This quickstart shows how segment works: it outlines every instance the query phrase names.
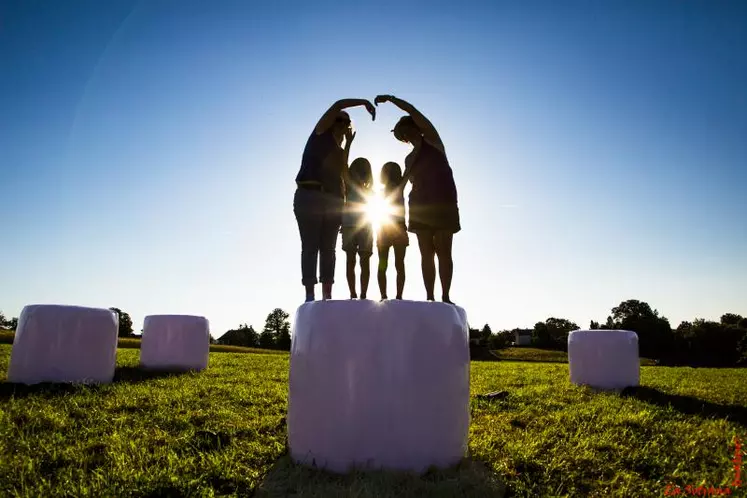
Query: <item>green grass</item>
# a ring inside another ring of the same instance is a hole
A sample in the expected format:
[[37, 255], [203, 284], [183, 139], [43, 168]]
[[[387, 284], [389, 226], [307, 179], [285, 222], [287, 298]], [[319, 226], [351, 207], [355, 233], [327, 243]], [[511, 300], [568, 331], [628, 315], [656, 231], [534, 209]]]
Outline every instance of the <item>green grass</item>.
[[[249, 348], [245, 347], [211, 344], [210, 349], [211, 352], [253, 353], [258, 354], [274, 354], [287, 355], [288, 351], [275, 350], [259, 348]], [[142, 346], [140, 338], [118, 338], [118, 348], [123, 349], [138, 349]], [[0, 344], [12, 344], [14, 339], [14, 332], [6, 331], [0, 331]]]
[[[210, 344], [210, 352], [250, 353], [261, 354], [273, 354], [288, 355], [287, 351], [269, 349], [259, 348], [252, 348], [214, 344]], [[141, 345], [141, 338], [118, 338], [118, 348], [126, 348], [139, 349]]]
[[[747, 447], [747, 369], [709, 369], [642, 367], [642, 387], [621, 393], [601, 393], [568, 384], [568, 366], [561, 363], [473, 362], [471, 371], [472, 411], [468, 459], [457, 468], [419, 476], [380, 472], [336, 476], [292, 464], [286, 456], [286, 425], [288, 355], [211, 353], [209, 369], [201, 373], [169, 374], [144, 373], [137, 369], [138, 351], [119, 349], [116, 382], [101, 386], [16, 386], [4, 382], [11, 347], [0, 346], [0, 463], [0, 496], [202, 496], [235, 495], [315, 497], [484, 496], [509, 496], [663, 496], [666, 484], [727, 486], [733, 479], [733, 437], [739, 435]], [[502, 394], [487, 400], [478, 395], [498, 391]], [[732, 496], [745, 496], [744, 487], [734, 490]]]
[[[491, 351], [498, 359], [506, 361], [541, 362], [568, 363], [568, 356], [566, 352], [527, 347], [510, 347], [504, 349]], [[655, 364], [653, 360], [645, 358], [641, 358], [641, 365], [646, 366], [651, 366]]]

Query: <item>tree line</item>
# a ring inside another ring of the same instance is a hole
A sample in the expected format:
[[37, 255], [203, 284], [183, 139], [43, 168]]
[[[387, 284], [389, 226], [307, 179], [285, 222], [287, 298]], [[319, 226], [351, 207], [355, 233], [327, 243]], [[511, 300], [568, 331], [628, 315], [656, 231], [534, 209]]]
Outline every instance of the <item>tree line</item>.
[[[117, 308], [113, 307], [109, 310], [117, 312], [119, 323], [118, 335], [121, 337], [134, 337], [131, 318], [127, 313]], [[18, 325], [18, 317], [8, 318], [0, 310], [0, 327], [12, 330], [16, 329]]]
[[[696, 317], [692, 322], [684, 321], [673, 329], [667, 319], [645, 302], [629, 298], [613, 308], [603, 324], [592, 319], [588, 328], [606, 330], [617, 329], [630, 330], [638, 333], [640, 357], [658, 360], [660, 364], [700, 366], [747, 366], [747, 318], [734, 313], [724, 313], [717, 322]], [[471, 345], [494, 350], [505, 348], [513, 344], [517, 333], [530, 336], [531, 347], [567, 351], [567, 341], [569, 332], [580, 329], [577, 324], [564, 318], [551, 317], [529, 329], [502, 330], [494, 333], [487, 323], [480, 329], [470, 328], [469, 332]], [[227, 331], [216, 339], [211, 336], [211, 343], [245, 347], [290, 350], [291, 343], [289, 313], [277, 307], [267, 315], [264, 326], [259, 333], [252, 325], [243, 324]], [[109, 308], [119, 315], [119, 337], [138, 337], [133, 332], [130, 315], [118, 308]], [[0, 326], [12, 329], [17, 328], [18, 318], [7, 318], [0, 311]]]
[[[610, 330], [618, 329], [635, 331], [638, 335], [640, 356], [656, 360], [661, 364], [717, 367], [738, 366], [747, 366], [747, 318], [735, 313], [724, 313], [717, 322], [696, 317], [692, 322], [683, 321], [675, 328], [671, 327], [669, 320], [645, 302], [633, 299], [629, 299], [612, 308], [604, 323], [591, 320], [588, 329]], [[470, 329], [471, 343], [491, 349], [501, 349], [513, 344], [517, 333], [531, 335], [531, 347], [567, 351], [567, 341], [569, 333], [580, 328], [577, 324], [564, 318], [551, 317], [542, 322], [537, 322], [532, 329], [522, 329], [502, 330], [494, 334], [487, 323], [482, 329]]]
[[290, 350], [291, 343], [289, 313], [279, 308], [277, 308], [268, 314], [262, 331], [258, 333], [253, 326], [245, 324], [239, 325], [238, 328], [229, 330], [214, 341], [218, 344], [236, 346], [285, 350]]
[[[252, 326], [244, 324], [235, 329], [228, 330], [216, 340], [211, 334], [210, 343], [247, 347], [289, 350], [291, 345], [289, 313], [278, 307], [268, 314], [264, 327], [259, 334]], [[140, 336], [133, 331], [133, 323], [129, 314], [119, 308], [113, 307], [109, 308], [118, 315], [118, 336], [124, 338], [135, 338]], [[7, 319], [4, 314], [0, 311], [0, 327], [15, 330], [18, 324], [18, 317]]]
[[0, 311], [0, 327], [7, 329], [14, 330], [17, 328], [18, 322], [18, 317], [8, 318]]

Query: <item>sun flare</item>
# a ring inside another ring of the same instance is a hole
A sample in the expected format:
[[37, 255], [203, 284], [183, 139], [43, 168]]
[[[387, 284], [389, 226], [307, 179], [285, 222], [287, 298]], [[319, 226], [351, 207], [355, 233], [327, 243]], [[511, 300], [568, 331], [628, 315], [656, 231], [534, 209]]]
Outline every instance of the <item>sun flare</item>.
[[383, 190], [380, 185], [376, 185], [379, 188], [375, 188], [373, 193], [369, 196], [364, 208], [366, 217], [372, 224], [375, 229], [387, 224], [391, 223], [391, 217], [395, 211], [383, 194]]

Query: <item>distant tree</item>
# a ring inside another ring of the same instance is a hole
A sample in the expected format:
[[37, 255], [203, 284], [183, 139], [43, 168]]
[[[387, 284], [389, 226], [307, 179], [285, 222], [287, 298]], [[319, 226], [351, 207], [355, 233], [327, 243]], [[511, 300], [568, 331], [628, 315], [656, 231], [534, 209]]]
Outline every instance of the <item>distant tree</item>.
[[247, 324], [241, 324], [238, 328], [227, 331], [217, 339], [217, 344], [245, 347], [257, 347], [259, 344], [259, 336], [252, 326], [248, 326]]
[[253, 327], [252, 325], [248, 326], [244, 323], [244, 331], [246, 335], [246, 343], [247, 347], [258, 347], [260, 344], [259, 335]]
[[592, 330], [596, 330], [600, 329], [600, 325], [599, 322], [592, 320], [590, 322], [589, 329]]
[[505, 348], [509, 346], [514, 340], [514, 332], [507, 330], [503, 330], [491, 335], [488, 341], [488, 348], [491, 350], [496, 350]]
[[611, 310], [612, 314], [608, 319], [608, 324], [612, 324], [611, 328], [635, 331], [638, 335], [640, 352], [641, 356], [652, 358], [660, 358], [673, 350], [674, 344], [674, 335], [668, 320], [664, 317], [660, 317], [657, 310], [651, 308], [648, 303], [633, 299], [622, 302]]
[[[738, 346], [738, 353], [739, 357], [738, 364], [741, 365], [747, 365], [747, 332], [742, 337]], [[747, 327], [739, 327], [743, 330], [747, 329]]]
[[5, 326], [6, 324], [6, 319], [5, 315], [1, 312], [0, 313], [0, 326]]
[[275, 348], [276, 344], [276, 340], [272, 333], [268, 331], [263, 330], [263, 332], [259, 334], [259, 347], [264, 348], [271, 349]]
[[483, 345], [483, 339], [481, 330], [477, 328], [469, 328], [468, 331], [469, 341], [470, 347], [479, 346]]
[[290, 326], [289, 324], [279, 331], [276, 342], [278, 349], [289, 351], [291, 348]]
[[544, 322], [537, 322], [534, 326], [532, 333], [532, 345], [537, 347], [544, 348], [548, 348], [552, 347], [552, 342], [553, 342], [546, 325]]
[[743, 348], [747, 345], [747, 331], [735, 325], [726, 325], [720, 322], [710, 321], [703, 319], [695, 319], [692, 323], [682, 322], [675, 332], [678, 344], [679, 360], [691, 365], [702, 366], [734, 366], [739, 362], [745, 352]]
[[739, 315], [731, 313], [726, 313], [720, 317], [720, 323], [724, 325], [738, 325], [740, 321], [741, 321], [743, 317]]
[[6, 324], [10, 329], [15, 330], [17, 329], [18, 323], [18, 317], [15, 317], [11, 319], [7, 321], [6, 320]]
[[[290, 315], [285, 311], [280, 308], [277, 308], [268, 314], [264, 328], [260, 337], [260, 346], [269, 348], [276, 347], [280, 347], [278, 340], [280, 338], [283, 346], [285, 339], [280, 337], [280, 335], [290, 331], [290, 324], [288, 320]], [[288, 342], [288, 349], [290, 348], [290, 344]]]
[[533, 332], [533, 337], [534, 341], [537, 346], [546, 348], [566, 350], [567, 346], [568, 335], [570, 331], [579, 329], [578, 325], [566, 319], [551, 317], [544, 322], [540, 322], [536, 323]]
[[745, 329], [747, 329], [747, 317], [745, 317], [740, 320], [738, 324], [738, 327]]
[[489, 325], [485, 324], [481, 331], [481, 339], [486, 343], [488, 343], [490, 339], [493, 334], [491, 329]]
[[692, 323], [688, 321], [682, 321], [678, 326], [676, 330], [679, 331], [685, 331], [689, 330], [692, 326]]
[[130, 337], [133, 333], [132, 320], [128, 313], [124, 312], [118, 308], [114, 307], [111, 307], [110, 310], [116, 312], [118, 316], [119, 326], [118, 333], [119, 337]]

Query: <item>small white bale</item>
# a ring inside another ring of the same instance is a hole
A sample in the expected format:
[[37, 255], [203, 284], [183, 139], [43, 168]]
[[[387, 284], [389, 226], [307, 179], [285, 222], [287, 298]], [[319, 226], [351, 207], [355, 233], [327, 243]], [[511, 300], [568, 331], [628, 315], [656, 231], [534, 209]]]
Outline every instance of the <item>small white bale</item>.
[[144, 368], [157, 369], [192, 370], [204, 370], [208, 365], [210, 341], [208, 320], [203, 316], [180, 315], [150, 315], [145, 317], [141, 345], [140, 363]]
[[467, 317], [463, 308], [442, 303], [393, 300], [389, 301], [352, 300], [305, 303], [297, 310], [292, 333], [289, 388], [288, 429], [290, 453], [295, 462], [321, 467], [333, 472], [346, 472], [352, 468], [385, 469], [422, 472], [431, 466], [443, 468], [456, 464], [464, 457], [467, 447], [470, 418], [470, 366]]
[[43, 382], [62, 383], [111, 383], [115, 370], [118, 330], [118, 318], [117, 313], [108, 309], [65, 305], [37, 305], [25, 306], [20, 315], [14, 340], [8, 372], [8, 382], [34, 384]]
[[568, 357], [571, 383], [579, 385], [588, 385], [592, 387], [603, 389], [622, 389], [626, 387], [634, 387], [639, 385], [640, 369], [638, 337], [635, 332], [624, 330], [577, 330], [569, 333], [568, 340]]

